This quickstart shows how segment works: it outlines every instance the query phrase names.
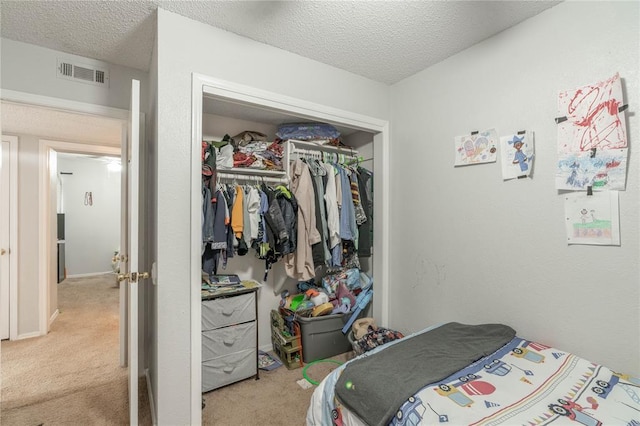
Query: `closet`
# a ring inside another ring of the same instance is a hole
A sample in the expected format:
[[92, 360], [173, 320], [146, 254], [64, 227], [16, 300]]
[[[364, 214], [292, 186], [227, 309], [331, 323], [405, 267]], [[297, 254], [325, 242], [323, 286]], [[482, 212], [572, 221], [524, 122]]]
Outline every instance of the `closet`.
[[[331, 124], [340, 132], [342, 143], [348, 147], [321, 146], [316, 144], [296, 141], [284, 143], [283, 170], [278, 171], [249, 168], [217, 169], [219, 183], [248, 184], [289, 184], [289, 162], [296, 158], [315, 158], [358, 162], [361, 166], [373, 172], [378, 185], [377, 175], [374, 166], [374, 142], [378, 133], [358, 123], [352, 126], [343, 124], [340, 119], [330, 120], [327, 116], [315, 117], [305, 109], [291, 108], [281, 102], [276, 107], [272, 107], [270, 102], [258, 97], [256, 103], [236, 99], [232, 99], [216, 94], [220, 91], [225, 92], [226, 88], [209, 90], [205, 87], [200, 100], [202, 115], [194, 118], [194, 125], [201, 131], [195, 131], [194, 135], [201, 136], [200, 141], [221, 141], [226, 135], [233, 136], [245, 131], [255, 131], [267, 135], [267, 141], [272, 142], [276, 137], [278, 125], [286, 123], [319, 122]], [[287, 276], [282, 260], [272, 265], [265, 281], [265, 261], [257, 257], [255, 250], [251, 249], [246, 255], [229, 258], [224, 269], [218, 269], [217, 274], [236, 274], [242, 279], [254, 279], [263, 285], [255, 294], [256, 299], [257, 349], [271, 351], [270, 312], [279, 306], [283, 290], [295, 291], [297, 280]], [[383, 266], [374, 270], [374, 256], [360, 258], [360, 269], [375, 279], [377, 272], [379, 276]], [[199, 359], [198, 365], [202, 363], [204, 359]], [[194, 84], [194, 97], [197, 89]], [[197, 227], [193, 226], [195, 236]], [[194, 160], [194, 169], [198, 163]], [[374, 301], [377, 296], [374, 289]], [[230, 95], [236, 97], [235, 92]], [[196, 324], [195, 317], [192, 324]]]

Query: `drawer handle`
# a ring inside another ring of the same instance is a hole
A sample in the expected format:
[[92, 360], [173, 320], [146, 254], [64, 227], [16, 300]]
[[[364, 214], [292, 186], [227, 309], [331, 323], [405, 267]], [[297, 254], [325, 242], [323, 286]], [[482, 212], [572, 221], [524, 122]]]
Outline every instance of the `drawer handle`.
[[223, 368], [223, 371], [226, 373], [232, 373], [235, 368], [234, 366], [227, 366]]
[[225, 308], [222, 312], [223, 315], [228, 316], [232, 315], [235, 311], [236, 310], [234, 308], [230, 308], [232, 309]]
[[237, 339], [226, 339], [222, 342], [227, 346], [231, 346], [235, 344], [236, 340]]

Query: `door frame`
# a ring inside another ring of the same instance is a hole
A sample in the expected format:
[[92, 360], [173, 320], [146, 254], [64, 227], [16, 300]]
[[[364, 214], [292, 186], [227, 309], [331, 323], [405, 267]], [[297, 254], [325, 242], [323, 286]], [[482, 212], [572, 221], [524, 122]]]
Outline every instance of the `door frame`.
[[191, 247], [190, 287], [191, 292], [191, 424], [200, 424], [202, 412], [201, 405], [201, 271], [200, 259], [201, 245], [201, 168], [200, 159], [203, 117], [203, 95], [223, 100], [282, 112], [294, 116], [332, 123], [373, 133], [374, 169], [378, 177], [374, 186], [374, 227], [376, 235], [373, 252], [374, 276], [376, 295], [373, 306], [374, 314], [382, 325], [388, 323], [389, 276], [389, 197], [390, 193], [389, 136], [390, 130], [388, 121], [375, 118], [244, 85], [238, 84], [197, 73], [192, 73], [192, 82], [191, 207], [190, 205]]
[[93, 155], [99, 155], [120, 156], [120, 147], [116, 147], [57, 141], [46, 139], [39, 139], [40, 178], [39, 183], [39, 205], [44, 207], [39, 208], [39, 294], [46, 296], [39, 299], [40, 318], [40, 332], [43, 336], [48, 332], [52, 323], [57, 315], [58, 310], [50, 312], [51, 288], [57, 284], [57, 280], [54, 274], [56, 269], [52, 267], [54, 257], [56, 240], [54, 220], [56, 208], [51, 197], [51, 187], [54, 183], [57, 176], [57, 164], [52, 160], [52, 156], [60, 152]]
[[10, 166], [9, 183], [9, 222], [10, 226], [9, 235], [9, 280], [8, 284], [9, 292], [9, 340], [15, 340], [18, 336], [18, 262], [18, 176], [18, 137], [11, 135], [2, 135], [2, 141], [7, 141], [9, 144], [9, 162]]

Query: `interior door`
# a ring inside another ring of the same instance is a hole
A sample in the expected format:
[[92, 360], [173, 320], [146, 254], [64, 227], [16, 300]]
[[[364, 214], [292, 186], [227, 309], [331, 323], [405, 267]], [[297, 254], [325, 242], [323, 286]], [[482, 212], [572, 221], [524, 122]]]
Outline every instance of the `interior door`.
[[0, 148], [0, 254], [0, 337], [2, 340], [10, 338], [10, 304], [9, 300], [10, 294], [10, 263], [9, 259], [10, 253], [9, 241], [10, 229], [10, 160], [9, 156], [10, 150], [10, 142], [3, 139]]
[[[139, 292], [138, 256], [139, 180], [140, 90], [139, 80], [132, 80], [130, 111], [130, 117], [126, 136], [123, 140], [121, 156], [122, 168], [122, 182], [121, 209], [122, 213], [121, 232], [120, 268], [118, 278], [120, 282], [121, 311], [121, 363], [128, 366], [129, 412], [131, 425], [138, 425], [138, 384], [139, 372], [138, 359], [139, 314], [138, 310]], [[122, 327], [122, 323], [126, 323], [127, 327]]]

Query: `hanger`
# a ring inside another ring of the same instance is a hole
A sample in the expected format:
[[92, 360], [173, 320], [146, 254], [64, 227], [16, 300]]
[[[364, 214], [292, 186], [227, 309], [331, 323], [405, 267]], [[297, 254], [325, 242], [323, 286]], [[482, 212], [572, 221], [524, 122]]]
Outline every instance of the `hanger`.
[[321, 176], [325, 176], [327, 173], [326, 169], [324, 168], [319, 159], [315, 159], [314, 162], [316, 170], [316, 173]]
[[291, 193], [287, 187], [281, 184], [276, 186], [276, 189], [281, 191], [286, 197], [290, 199], [292, 194]]

